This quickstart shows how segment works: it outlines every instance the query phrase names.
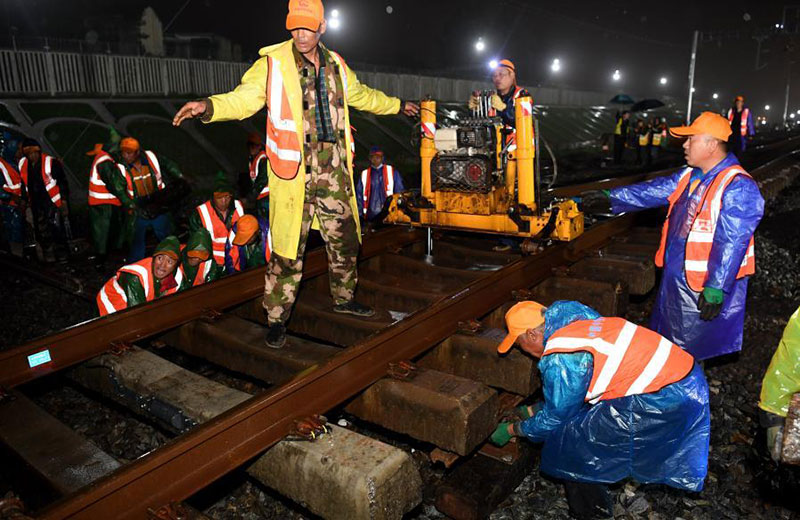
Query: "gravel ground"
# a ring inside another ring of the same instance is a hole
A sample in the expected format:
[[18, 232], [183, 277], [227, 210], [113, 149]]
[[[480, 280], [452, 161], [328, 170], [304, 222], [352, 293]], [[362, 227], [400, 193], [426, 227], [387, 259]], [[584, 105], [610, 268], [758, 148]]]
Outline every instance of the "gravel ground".
[[[696, 494], [682, 493], [663, 486], [642, 486], [630, 481], [615, 486], [615, 517], [633, 519], [800, 518], [799, 514], [779, 505], [797, 495], [775, 489], [778, 482], [796, 484], [794, 472], [774, 466], [763, 454], [758, 436], [757, 401], [762, 377], [788, 317], [800, 303], [800, 228], [796, 224], [800, 215], [800, 181], [770, 204], [756, 240], [758, 269], [750, 284], [743, 353], [706, 366], [711, 393], [712, 429], [710, 468], [705, 490]], [[100, 404], [68, 386], [40, 390], [34, 397], [39, 405], [122, 461], [134, 460], [163, 443], [170, 437], [156, 427], [131, 416], [126, 410]], [[4, 320], [3, 346], [16, 344], [47, 328], [53, 330], [92, 316], [94, 306], [45, 285], [24, 280], [13, 273], [0, 273], [0, 286], [6, 296], [2, 305], [27, 320]], [[313, 515], [237, 473], [193, 501], [214, 519], [307, 519]], [[545, 478], [535, 469], [490, 518], [496, 520], [535, 518], [552, 519], [569, 518], [561, 486]], [[413, 454], [429, 490], [442, 477], [442, 470], [430, 468], [423, 450]], [[430, 496], [408, 518], [418, 520], [445, 518], [433, 508]], [[627, 318], [645, 324], [652, 302], [647, 299], [632, 306]], [[0, 496], [13, 487], [9, 475], [0, 475]], [[412, 446], [377, 433], [378, 437], [406, 449]], [[243, 381], [241, 389], [258, 392], [258, 385]], [[230, 377], [205, 373], [221, 382], [230, 382]]]

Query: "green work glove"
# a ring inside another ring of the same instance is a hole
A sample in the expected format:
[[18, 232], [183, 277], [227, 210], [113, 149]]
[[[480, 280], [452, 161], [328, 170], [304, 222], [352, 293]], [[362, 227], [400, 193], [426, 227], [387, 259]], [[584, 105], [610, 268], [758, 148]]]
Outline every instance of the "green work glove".
[[543, 403], [542, 401], [538, 401], [531, 405], [521, 405], [516, 407], [511, 415], [513, 417], [520, 421], [528, 419], [532, 417], [542, 409]]
[[500, 422], [496, 428], [490, 439], [492, 443], [496, 445], [501, 447], [505, 445], [510, 441], [513, 436], [508, 430], [508, 426], [514, 423], [506, 422]]
[[700, 312], [701, 319], [708, 321], [712, 320], [718, 316], [721, 310], [724, 299], [724, 294], [722, 290], [711, 287], [705, 287], [698, 300], [698, 309]]

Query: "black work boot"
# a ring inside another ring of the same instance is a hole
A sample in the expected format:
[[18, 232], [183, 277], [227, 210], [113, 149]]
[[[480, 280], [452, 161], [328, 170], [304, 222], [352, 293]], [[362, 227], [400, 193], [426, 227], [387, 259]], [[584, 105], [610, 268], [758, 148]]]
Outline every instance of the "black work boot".
[[375, 311], [370, 307], [359, 303], [354, 300], [336, 305], [333, 308], [334, 313], [349, 314], [361, 317], [370, 317], [375, 315]]
[[286, 327], [282, 324], [273, 324], [268, 326], [265, 339], [266, 345], [271, 348], [278, 349], [283, 347], [286, 341]]

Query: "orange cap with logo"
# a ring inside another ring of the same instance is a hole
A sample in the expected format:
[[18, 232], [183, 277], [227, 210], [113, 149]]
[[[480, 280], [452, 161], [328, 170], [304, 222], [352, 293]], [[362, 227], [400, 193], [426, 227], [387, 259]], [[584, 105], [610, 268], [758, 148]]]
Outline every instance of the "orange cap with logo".
[[510, 350], [519, 336], [523, 333], [530, 329], [535, 329], [544, 322], [544, 314], [546, 307], [534, 301], [524, 301], [516, 304], [508, 310], [505, 316], [506, 325], [509, 332], [505, 339], [500, 343], [497, 349], [498, 353], [505, 353]]
[[288, 8], [289, 10], [286, 21], [286, 29], [290, 31], [297, 29], [305, 29], [316, 32], [324, 19], [324, 8], [321, 0], [290, 0]]
[[726, 141], [732, 132], [730, 124], [726, 118], [713, 112], [707, 111], [699, 115], [691, 125], [675, 127], [669, 129], [669, 133], [674, 137], [685, 137], [703, 134], [707, 134], [722, 141]]

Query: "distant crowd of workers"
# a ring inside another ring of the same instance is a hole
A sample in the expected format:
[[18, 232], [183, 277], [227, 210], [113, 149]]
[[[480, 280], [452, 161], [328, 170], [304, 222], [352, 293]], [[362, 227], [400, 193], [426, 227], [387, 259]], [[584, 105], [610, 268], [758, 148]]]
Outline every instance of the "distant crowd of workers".
[[[520, 302], [506, 313], [508, 335], [497, 349], [503, 355], [515, 344], [539, 360], [544, 399], [519, 408], [496, 428], [491, 440], [501, 445], [518, 435], [543, 444], [540, 471], [564, 481], [570, 511], [580, 518], [606, 518], [614, 515], [608, 485], [629, 478], [695, 492], [702, 490], [707, 473], [710, 436], [709, 396], [701, 361], [741, 351], [748, 278], [755, 273], [754, 233], [765, 207], [757, 185], [732, 152], [743, 149], [752, 126], [751, 117], [740, 99], [727, 118], [707, 111], [690, 125], [669, 129], [670, 137], [682, 140], [687, 166], [674, 174], [633, 185], [582, 194], [581, 203], [586, 214], [615, 214], [659, 207], [668, 208], [655, 261], [663, 270], [649, 329], [618, 318], [602, 316], [580, 302], [558, 301], [547, 307], [534, 302]], [[217, 178], [211, 199], [196, 208], [188, 241], [180, 245], [165, 214], [172, 196], [168, 186], [182, 178], [178, 169], [131, 138], [122, 139], [118, 158], [96, 147], [91, 174], [95, 202], [135, 212], [135, 241], [152, 228], [160, 241], [152, 256], [123, 266], [97, 296], [102, 313], [108, 313], [209, 281], [223, 273], [267, 263], [263, 305], [267, 317], [266, 346], [280, 348], [287, 344], [286, 327], [299, 287], [309, 229], [317, 225], [327, 246], [333, 311], [364, 317], [374, 315], [374, 309], [355, 301], [361, 217], [379, 219], [387, 196], [403, 188], [399, 172], [384, 163], [381, 150], [371, 149], [369, 169], [352, 176], [352, 136], [349, 120], [349, 107], [378, 114], [418, 114], [419, 106], [362, 85], [341, 57], [319, 42], [327, 27], [320, 0], [290, 0], [286, 26], [293, 38], [265, 49], [234, 91], [185, 104], [174, 117], [174, 126], [194, 117], [206, 123], [244, 119], [269, 106], [265, 146], [253, 139], [250, 143], [252, 189], [259, 201], [255, 215], [247, 215], [223, 175]], [[31, 192], [34, 204], [65, 215], [57, 163], [28, 141], [18, 175], [10, 184]], [[521, 93], [512, 62], [503, 60], [492, 77], [497, 91], [490, 104], [512, 126], [515, 100]], [[644, 163], [666, 135], [663, 119], [628, 127], [630, 114], [620, 114], [619, 133], [623, 147], [632, 131], [637, 146], [651, 150], [638, 158]], [[760, 406], [774, 415], [786, 412], [786, 391], [780, 391]], [[95, 212], [94, 221], [114, 220], [112, 208]], [[783, 356], [775, 366], [790, 364], [798, 357]], [[37, 173], [39, 187], [34, 189], [30, 169]], [[779, 368], [771, 379], [782, 379]], [[143, 252], [138, 243], [132, 254]]]
[[[632, 119], [632, 113], [628, 110], [617, 113], [613, 136], [613, 156], [614, 164], [619, 165], [627, 162], [625, 150], [635, 150], [635, 164], [650, 166], [653, 162], [658, 160], [660, 152], [667, 144], [669, 136], [667, 122], [665, 117], [652, 116], [649, 121], [645, 118]], [[739, 158], [747, 146], [747, 142], [756, 134], [752, 112], [744, 104], [744, 96], [736, 96], [732, 105], [727, 111], [726, 115], [732, 131], [727, 143], [730, 151]]]

